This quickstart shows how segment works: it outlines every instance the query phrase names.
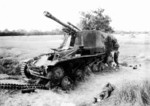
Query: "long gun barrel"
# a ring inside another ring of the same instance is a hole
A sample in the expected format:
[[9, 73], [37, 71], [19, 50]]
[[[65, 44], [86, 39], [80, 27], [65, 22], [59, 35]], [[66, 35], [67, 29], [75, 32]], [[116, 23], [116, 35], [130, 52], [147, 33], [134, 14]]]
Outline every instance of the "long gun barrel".
[[69, 25], [73, 27], [79, 31], [82, 31], [80, 29], [71, 23], [69, 22], [67, 22]]
[[45, 16], [52, 19], [53, 20], [65, 27], [73, 31], [74, 32], [75, 32], [77, 31], [68, 25], [62, 22], [58, 19], [55, 17], [50, 13], [46, 11], [44, 11]]

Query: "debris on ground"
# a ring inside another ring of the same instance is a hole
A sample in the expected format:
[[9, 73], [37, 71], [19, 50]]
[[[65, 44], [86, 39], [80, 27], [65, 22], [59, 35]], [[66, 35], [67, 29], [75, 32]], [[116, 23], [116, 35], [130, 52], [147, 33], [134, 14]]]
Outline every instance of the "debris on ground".
[[24, 89], [20, 92], [25, 93], [30, 93], [35, 92], [35, 89]]
[[111, 96], [111, 95], [115, 88], [114, 85], [110, 84], [112, 83], [107, 83], [104, 87], [102, 91], [99, 95], [100, 96], [96, 98], [95, 96], [94, 98], [94, 102], [92, 103], [95, 103], [100, 102], [100, 101], [105, 99]]
[[133, 69], [137, 69], [137, 65], [136, 64], [133, 68]]

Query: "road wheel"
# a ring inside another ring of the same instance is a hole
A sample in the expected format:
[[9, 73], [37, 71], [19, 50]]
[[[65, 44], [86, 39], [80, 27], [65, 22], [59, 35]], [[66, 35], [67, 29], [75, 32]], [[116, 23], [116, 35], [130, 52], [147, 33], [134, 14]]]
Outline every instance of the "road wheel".
[[105, 68], [105, 64], [103, 62], [99, 63], [99, 64], [98, 68], [99, 66], [99, 71], [102, 72]]
[[64, 77], [64, 69], [61, 67], [56, 67], [52, 70], [53, 72], [53, 77], [52, 75], [53, 78], [58, 80]]
[[93, 72], [96, 73], [94, 72], [99, 72], [99, 65], [100, 64], [96, 63], [91, 66], [93, 67], [91, 67]]
[[87, 65], [84, 69], [84, 72], [85, 76], [90, 76], [90, 75], [92, 72], [91, 68], [88, 66]]
[[71, 90], [73, 87], [73, 82], [71, 78], [67, 76], [66, 76], [62, 79], [61, 84], [61, 86], [63, 90]]
[[84, 73], [82, 69], [77, 69], [75, 73], [77, 83], [78, 81], [82, 81], [84, 78]]

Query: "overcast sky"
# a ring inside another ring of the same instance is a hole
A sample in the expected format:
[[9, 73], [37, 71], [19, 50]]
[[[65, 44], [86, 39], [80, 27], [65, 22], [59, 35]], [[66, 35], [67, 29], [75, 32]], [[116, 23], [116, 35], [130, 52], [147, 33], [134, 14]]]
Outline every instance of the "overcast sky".
[[111, 17], [112, 20], [111, 25], [115, 30], [132, 31], [150, 31], [150, 0], [0, 0], [0, 30], [8, 29], [11, 30], [23, 29], [28, 30], [43, 30], [41, 31], [56, 29], [54, 28], [59, 28], [62, 26], [55, 22], [45, 17], [43, 14], [44, 11], [48, 11], [58, 18], [64, 22], [70, 21], [72, 23], [76, 25], [79, 21], [81, 16], [80, 12], [84, 11], [84, 12], [88, 11], [95, 10], [98, 8], [102, 8], [105, 9], [105, 14]]

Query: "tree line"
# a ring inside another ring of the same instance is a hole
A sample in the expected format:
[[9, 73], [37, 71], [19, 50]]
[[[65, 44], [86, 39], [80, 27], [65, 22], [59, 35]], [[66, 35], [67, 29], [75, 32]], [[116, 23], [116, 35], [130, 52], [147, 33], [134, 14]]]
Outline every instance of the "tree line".
[[[107, 33], [111, 33], [115, 32], [113, 28], [110, 25], [111, 19], [108, 15], [104, 15], [104, 9], [99, 8], [99, 9], [93, 11], [87, 12], [81, 12], [82, 19], [81, 17], [81, 19], [77, 26], [79, 26], [80, 29], [85, 30], [99, 30]], [[61, 35], [65, 33], [60, 29], [56, 29], [51, 31], [44, 31], [34, 30], [30, 31], [20, 30], [16, 30], [10, 31], [7, 29], [3, 31], [0, 31], [0, 36], [11, 36], [26, 35]]]
[[22, 30], [13, 30], [11, 31], [7, 29], [6, 29], [2, 31], [0, 31], [0, 36], [17, 36], [30, 35], [61, 35], [65, 33], [61, 30], [59, 29], [57, 29], [49, 31], [44, 31], [34, 30], [28, 31], [20, 29]]

